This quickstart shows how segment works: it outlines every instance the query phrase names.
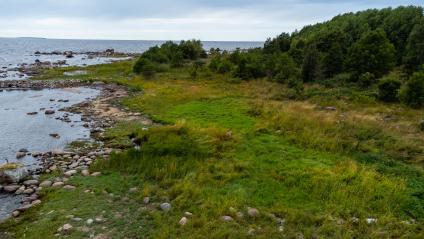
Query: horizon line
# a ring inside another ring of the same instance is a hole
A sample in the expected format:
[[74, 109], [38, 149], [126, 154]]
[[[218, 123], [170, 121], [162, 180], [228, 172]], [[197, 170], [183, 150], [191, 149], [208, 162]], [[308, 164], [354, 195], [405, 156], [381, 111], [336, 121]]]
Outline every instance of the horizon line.
[[199, 40], [202, 42], [235, 42], [258, 43], [262, 43], [266, 41], [264, 40], [204, 40], [196, 38], [178, 39], [169, 39], [165, 40], [151, 39], [109, 39], [105, 38], [101, 39], [89, 38], [60, 38], [40, 37], [22, 36], [10, 37], [6, 37], [0, 36], [0, 38], [7, 39], [30, 39], [51, 40], [78, 40], [99, 41], [159, 41], [163, 42], [170, 41], [176, 42], [175, 41]]

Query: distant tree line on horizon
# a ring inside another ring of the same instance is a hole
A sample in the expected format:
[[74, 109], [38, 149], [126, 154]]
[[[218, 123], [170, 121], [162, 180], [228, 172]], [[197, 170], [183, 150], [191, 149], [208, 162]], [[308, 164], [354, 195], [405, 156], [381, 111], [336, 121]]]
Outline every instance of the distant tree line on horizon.
[[135, 65], [134, 71], [149, 76], [161, 70], [160, 64], [168, 64], [172, 67], [178, 67], [183, 66], [185, 61], [192, 61], [196, 72], [198, 68], [208, 63], [207, 67], [210, 71], [221, 74], [228, 74], [233, 77], [245, 80], [264, 78], [286, 84], [300, 93], [303, 89], [303, 83], [319, 83], [331, 87], [353, 85], [364, 88], [377, 87], [379, 99], [388, 102], [400, 101], [412, 107], [424, 107], [424, 16], [422, 7], [408, 6], [409, 7], [388, 8], [379, 10], [375, 9], [341, 15], [335, 17], [330, 21], [304, 27], [302, 30], [291, 33], [283, 33], [276, 37], [265, 42], [264, 47], [246, 50], [237, 50], [233, 52], [222, 51], [218, 49], [211, 49], [209, 53], [209, 59], [203, 63], [199, 59], [208, 57], [199, 40], [183, 41], [179, 44], [168, 42], [159, 47], [153, 47], [143, 54]]

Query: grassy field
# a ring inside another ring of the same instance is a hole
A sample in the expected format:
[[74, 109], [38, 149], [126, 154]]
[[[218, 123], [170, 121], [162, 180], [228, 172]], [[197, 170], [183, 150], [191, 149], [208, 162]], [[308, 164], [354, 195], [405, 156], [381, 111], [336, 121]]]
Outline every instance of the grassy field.
[[[424, 113], [396, 104], [384, 104], [374, 100], [372, 91], [323, 87], [316, 85], [307, 85], [303, 94], [296, 97], [285, 86], [265, 80], [241, 81], [203, 71], [195, 79], [191, 78], [187, 68], [172, 69], [149, 79], [131, 75], [132, 62], [122, 62], [108, 65], [86, 67], [88, 73], [78, 78], [94, 81], [114, 82], [129, 86], [132, 95], [121, 102], [122, 106], [147, 115], [160, 124], [143, 132], [141, 123], [120, 124], [106, 133], [105, 143], [118, 147], [128, 147], [130, 135], [143, 145], [140, 150], [129, 149], [123, 153], [115, 154], [107, 161], [100, 160], [92, 169], [104, 172], [100, 177], [74, 177], [71, 182], [79, 188], [74, 192], [56, 191], [44, 191], [43, 204], [19, 218], [0, 225], [0, 229], [15, 233], [17, 238], [56, 238], [56, 230], [65, 223], [71, 223], [75, 228], [66, 238], [82, 238], [92, 235], [101, 235], [105, 238], [392, 238], [423, 238], [424, 202], [424, 133], [418, 128]], [[77, 69], [76, 67], [49, 71], [39, 78], [55, 79], [64, 78], [63, 72]], [[172, 210], [164, 213], [157, 206], [165, 201], [171, 203]], [[186, 211], [192, 213], [184, 227], [178, 223]], [[249, 208], [256, 208], [260, 213], [253, 217], [247, 214]], [[99, 218], [92, 226], [85, 225], [85, 220]], [[221, 220], [226, 214], [235, 220], [228, 222]], [[72, 216], [84, 219], [78, 222], [71, 220]], [[143, 201], [146, 196], [151, 198], [147, 206]]]

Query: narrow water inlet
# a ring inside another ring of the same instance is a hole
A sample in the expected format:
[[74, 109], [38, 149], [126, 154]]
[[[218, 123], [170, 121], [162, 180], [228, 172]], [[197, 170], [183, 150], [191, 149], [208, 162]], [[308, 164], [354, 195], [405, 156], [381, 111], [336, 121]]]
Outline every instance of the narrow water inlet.
[[[34, 169], [38, 167], [39, 163], [36, 158], [29, 155], [22, 157], [17, 157], [18, 151], [28, 151], [28, 154], [35, 152], [44, 152], [59, 149], [63, 149], [70, 143], [76, 140], [86, 140], [90, 139], [90, 129], [83, 126], [85, 124], [81, 120], [81, 115], [60, 111], [60, 109], [74, 105], [95, 98], [100, 94], [100, 90], [86, 87], [79, 87], [75, 88], [54, 89], [32, 90], [20, 90], [4, 91], [0, 92], [0, 166], [10, 163], [15, 163], [29, 169]], [[21, 197], [13, 195], [0, 193], [0, 221], [10, 216], [11, 212], [20, 206]]]

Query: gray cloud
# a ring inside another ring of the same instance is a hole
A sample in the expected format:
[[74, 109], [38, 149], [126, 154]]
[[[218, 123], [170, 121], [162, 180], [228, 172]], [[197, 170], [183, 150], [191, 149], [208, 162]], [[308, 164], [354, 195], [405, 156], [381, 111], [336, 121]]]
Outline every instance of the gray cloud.
[[361, 10], [368, 8], [378, 8], [402, 5], [422, 5], [422, 0], [391, 0], [387, 1], [379, 0], [370, 1], [358, 0], [337, 1], [332, 0], [169, 0], [27, 0], [0, 0], [2, 12], [0, 16], [0, 36], [36, 36], [78, 38], [169, 39], [178, 39], [192, 37], [215, 40], [262, 40], [283, 31], [292, 31], [304, 25], [326, 20], [340, 13]]

